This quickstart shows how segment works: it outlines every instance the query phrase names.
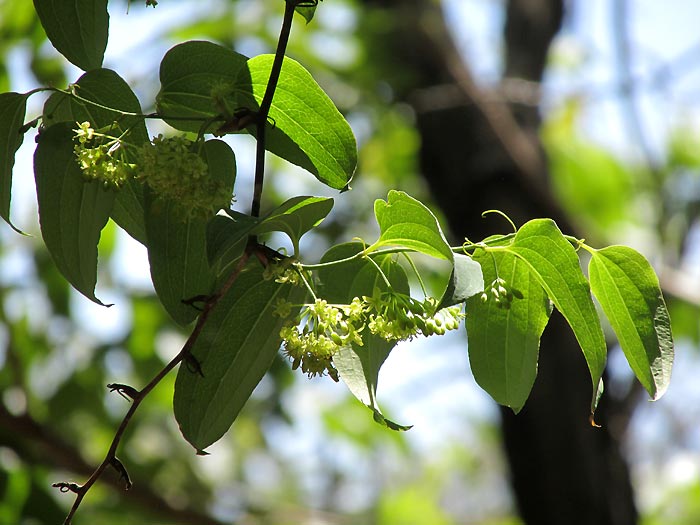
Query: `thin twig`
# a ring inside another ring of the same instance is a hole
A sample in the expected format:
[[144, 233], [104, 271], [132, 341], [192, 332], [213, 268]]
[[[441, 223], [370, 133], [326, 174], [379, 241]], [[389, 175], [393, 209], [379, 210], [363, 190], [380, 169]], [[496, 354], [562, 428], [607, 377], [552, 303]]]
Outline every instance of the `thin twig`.
[[279, 79], [290, 34], [295, 9], [301, 2], [297, 0], [286, 0], [283, 22], [274, 59], [266, 89], [258, 111], [256, 127], [256, 134], [257, 142], [254, 190], [250, 214], [254, 217], [259, 217], [265, 170], [266, 134], [267, 121], [273, 98]]
[[110, 447], [103, 461], [95, 470], [87, 481], [75, 491], [77, 496], [63, 524], [70, 525], [73, 517], [87, 493], [104, 472], [106, 468], [110, 466], [116, 456], [116, 452], [124, 433], [137, 409], [145, 398], [160, 382], [167, 374], [189, 355], [195, 343], [203, 330], [211, 311], [232, 286], [243, 269], [249, 258], [250, 252], [246, 251], [239, 261], [236, 267], [225, 283], [218, 292], [210, 297], [205, 303], [202, 311], [192, 332], [179, 353], [157, 373], [145, 387], [134, 396], [132, 404], [122, 420], [115, 434]]

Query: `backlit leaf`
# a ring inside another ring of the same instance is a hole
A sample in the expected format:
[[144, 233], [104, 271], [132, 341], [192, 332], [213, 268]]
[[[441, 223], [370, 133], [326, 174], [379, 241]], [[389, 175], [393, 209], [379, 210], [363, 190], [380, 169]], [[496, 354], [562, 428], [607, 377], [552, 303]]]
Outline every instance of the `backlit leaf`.
[[554, 222], [549, 219], [535, 219], [522, 226], [515, 236], [512, 244], [504, 249], [525, 262], [556, 307], [568, 321], [581, 347], [591, 375], [594, 392], [591, 407], [593, 414], [602, 391], [602, 374], [605, 366], [607, 350], [599, 318], [592, 299], [589, 284], [581, 270], [577, 254], [573, 247], [564, 237]]
[[674, 356], [669, 314], [655, 273], [645, 258], [633, 249], [623, 246], [611, 246], [593, 252], [589, 267], [591, 287], [616, 333], [623, 351], [634, 373], [653, 399], [661, 397], [668, 387]]
[[12, 173], [15, 160], [15, 154], [22, 144], [23, 136], [20, 130], [24, 123], [27, 96], [19, 93], [1, 93], [0, 98], [0, 216], [17, 231], [10, 221], [10, 210], [12, 179]]
[[453, 253], [435, 216], [423, 203], [401, 191], [391, 190], [386, 201], [380, 199], [376, 200], [374, 210], [381, 233], [377, 242], [373, 244], [370, 250], [385, 246], [400, 246], [426, 254], [434, 257], [453, 261]]
[[94, 291], [97, 279], [98, 244], [101, 231], [107, 222], [114, 202], [115, 192], [106, 190], [100, 182], [86, 182], [75, 158], [72, 126], [67, 123], [61, 123], [45, 129], [40, 135], [34, 158], [34, 167], [40, 223], [43, 239], [57, 267], [68, 281], [81, 293], [98, 304], [103, 304], [95, 296]]
[[474, 256], [482, 265], [487, 288], [486, 293], [489, 297], [488, 285], [498, 277], [504, 279], [509, 287], [519, 292], [520, 297], [514, 297], [509, 307], [499, 307], [491, 296], [485, 303], [479, 294], [468, 299], [466, 309], [466, 326], [470, 364], [475, 380], [497, 402], [511, 408], [516, 413], [524, 406], [536, 377], [540, 338], [551, 314], [551, 302], [526, 263], [511, 254], [503, 252], [487, 253], [478, 249]]
[[[266, 129], [266, 149], [286, 160], [307, 170], [323, 183], [335, 189], [347, 189], [357, 164], [357, 145], [350, 126], [334, 104], [305, 68], [291, 58], [285, 57], [269, 115], [271, 120]], [[239, 90], [238, 105], [252, 109], [258, 108], [267, 86], [274, 55], [261, 55], [248, 60], [247, 73], [237, 79], [235, 88]], [[248, 130], [254, 134], [255, 130], [253, 125]]]
[[101, 67], [108, 39], [109, 19], [107, 8], [107, 0], [33, 0], [36, 11], [49, 39], [55, 48], [73, 64], [86, 71]]

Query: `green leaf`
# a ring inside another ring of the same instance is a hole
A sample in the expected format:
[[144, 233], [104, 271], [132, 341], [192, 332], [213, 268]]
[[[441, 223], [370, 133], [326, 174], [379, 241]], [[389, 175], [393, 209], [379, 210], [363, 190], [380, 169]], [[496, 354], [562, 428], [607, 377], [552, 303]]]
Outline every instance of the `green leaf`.
[[107, 8], [107, 0], [34, 0], [35, 9], [50, 41], [57, 50], [72, 63], [85, 71], [101, 67], [108, 39], [109, 19]]
[[262, 218], [255, 218], [235, 211], [227, 210], [227, 216], [217, 216], [210, 223], [207, 234], [207, 241], [209, 260], [218, 276], [228, 268], [243, 254], [249, 235], [256, 235], [279, 231], [287, 234], [293, 243], [295, 254], [299, 253], [299, 241], [303, 234], [319, 224], [328, 214], [331, 210], [333, 205], [333, 199], [327, 198], [298, 196], [290, 199]]
[[23, 135], [21, 131], [25, 119], [27, 95], [16, 93], [1, 93], [0, 98], [0, 215], [14, 230], [19, 231], [10, 221], [10, 210], [12, 179], [12, 174], [16, 153], [23, 141]]
[[140, 115], [142, 111], [140, 102], [126, 81], [115, 72], [109, 69], [96, 69], [83, 74], [72, 87], [80, 97], [90, 102], [81, 101], [65, 93], [54, 93], [45, 104], [43, 112], [44, 123], [48, 125], [59, 122], [78, 122], [89, 121], [95, 129], [115, 127], [113, 132], [131, 130], [125, 140], [129, 144], [139, 145], [149, 140], [144, 120]]
[[604, 337], [597, 312], [591, 296], [589, 284], [581, 270], [577, 254], [573, 247], [564, 237], [554, 222], [549, 219], [535, 219], [522, 226], [518, 231], [511, 245], [503, 249], [515, 255], [526, 263], [557, 308], [568, 321], [581, 347], [591, 375], [594, 393], [591, 408], [591, 414], [595, 411], [602, 389], [601, 377], [605, 366], [607, 351]]
[[[160, 66], [160, 76], [161, 88], [156, 98], [156, 108], [167, 123], [178, 130], [197, 132], [201, 131], [206, 119], [222, 115], [223, 109], [232, 113], [238, 108], [234, 87], [237, 82], [245, 82], [247, 57], [219, 45], [203, 41], [189, 41], [171, 48], [164, 57]], [[223, 107], [217, 107], [212, 96], [217, 93], [221, 94]], [[220, 121], [205, 128], [209, 133], [222, 125]], [[189, 117], [198, 120], [180, 120]]]
[[[150, 139], [142, 116], [125, 115], [121, 112], [141, 114], [141, 107], [139, 101], [127, 83], [114, 71], [107, 69], [97, 69], [84, 74], [76, 83], [75, 88], [81, 97], [98, 104], [103, 107], [80, 101], [64, 93], [55, 93], [47, 101], [44, 107], [44, 122], [48, 125], [59, 122], [70, 122], [75, 127], [76, 122], [89, 121], [95, 129], [105, 128], [110, 129], [116, 122], [118, 127], [112, 132], [119, 135], [121, 130], [130, 130], [125, 142], [138, 147]], [[142, 184], [135, 181], [129, 181], [117, 195], [111, 216], [119, 226], [141, 243], [145, 245], [144, 202]], [[133, 151], [127, 148], [127, 158], [132, 162], [136, 160]]]
[[293, 244], [295, 255], [299, 254], [299, 239], [307, 232], [318, 225], [330, 212], [334, 203], [332, 198], [298, 196], [286, 201], [277, 208], [265, 216], [253, 230], [253, 234], [260, 234], [279, 231], [288, 235]]
[[453, 253], [442, 231], [438, 221], [429, 209], [418, 200], [401, 191], [391, 190], [386, 201], [379, 199], [375, 201], [374, 211], [381, 231], [379, 239], [367, 251], [371, 251], [384, 246], [399, 246], [420, 252], [434, 257], [453, 261]]
[[97, 277], [98, 244], [101, 231], [107, 222], [115, 197], [115, 192], [105, 190], [99, 182], [86, 182], [75, 158], [72, 126], [66, 122], [46, 128], [39, 136], [34, 158], [34, 167], [40, 223], [43, 239], [57, 267], [74, 288], [96, 303], [103, 304], [96, 298], [94, 293]]
[[[285, 57], [269, 115], [272, 121], [266, 128], [266, 149], [286, 160], [307, 170], [323, 183], [334, 189], [347, 190], [357, 165], [357, 145], [351, 128], [334, 104], [305, 68], [292, 59]], [[236, 88], [239, 92], [237, 105], [254, 109], [258, 108], [267, 86], [274, 55], [260, 55], [247, 61], [247, 74], [236, 79]], [[254, 126], [248, 129], [254, 134]]]
[[[362, 332], [363, 346], [353, 344], [351, 348], [344, 348], [333, 358], [333, 362], [339, 373], [340, 377], [354, 395], [363, 403], [372, 409], [375, 414], [375, 420], [394, 429], [408, 429], [383, 418], [378, 408], [376, 398], [379, 370], [396, 344], [386, 340], [366, 330]], [[358, 259], [339, 265], [321, 267], [318, 271], [319, 280], [318, 295], [331, 303], [350, 303], [354, 297], [372, 296], [375, 290], [387, 290], [387, 286], [374, 265], [366, 259]], [[391, 283], [394, 290], [399, 293], [410, 294], [410, 289], [407, 277], [402, 267], [388, 255], [373, 257]], [[326, 262], [348, 258], [362, 251], [365, 246], [361, 243], [354, 242], [338, 245], [332, 248], [322, 257], [321, 262]]]
[[474, 257], [482, 266], [486, 282], [491, 283], [498, 277], [504, 279], [508, 286], [522, 294], [522, 298], [514, 297], [509, 308], [499, 307], [486, 290], [488, 299], [485, 303], [479, 294], [468, 299], [466, 309], [466, 326], [470, 364], [475, 380], [496, 402], [512, 408], [515, 413], [519, 412], [528, 398], [536, 377], [540, 339], [551, 312], [551, 303], [536, 277], [526, 263], [511, 254], [503, 252], [488, 253], [478, 249]]
[[600, 303], [616, 334], [625, 355], [636, 376], [653, 399], [661, 397], [668, 387], [674, 356], [674, 349], [669, 316], [656, 274], [646, 259], [639, 253], [631, 248], [623, 246], [612, 246], [593, 252], [589, 267], [590, 281], [593, 292]]
[[279, 332], [286, 320], [271, 313], [277, 301], [282, 298], [294, 304], [304, 303], [306, 293], [304, 288], [263, 279], [259, 264], [255, 261], [240, 275], [229, 291], [214, 308], [191, 353], [200, 362], [203, 377], [191, 371], [185, 366], [180, 367], [175, 385], [174, 404], [175, 415], [184, 437], [200, 452], [219, 439], [230, 427], [255, 388], [271, 365], [281, 343]]
[[303, 16], [307, 24], [311, 22], [314, 17], [317, 7], [317, 3], [316, 5], [302, 6], [298, 6], [295, 8], [296, 12]]
[[472, 296], [484, 290], [484, 278], [481, 265], [470, 257], [462, 254], [454, 254], [453, 268], [445, 291], [437, 310], [460, 303]]
[[[146, 234], [151, 274], [155, 289], [161, 302], [174, 320], [181, 325], [187, 325], [195, 319], [200, 312], [191, 305], [182, 302], [198, 296], [204, 296], [211, 293], [216, 278], [210, 268], [207, 253], [207, 220], [198, 218], [185, 220], [177, 208], [179, 203], [167, 201], [147, 193]], [[225, 180], [226, 184], [232, 188], [235, 175], [235, 160], [233, 152], [227, 144], [218, 140], [211, 140], [204, 143], [203, 156], [208, 163], [210, 177]]]
[[207, 251], [209, 263], [213, 272], [217, 276], [224, 274], [243, 254], [247, 245], [249, 236], [260, 220], [245, 214], [229, 210], [226, 215], [216, 215], [209, 223], [207, 227]]
[[[157, 108], [168, 123], [177, 129], [188, 131], [225, 132], [220, 129], [224, 123], [233, 133], [245, 129], [252, 134], [256, 133], [255, 118], [237, 121], [236, 110], [246, 109], [253, 113], [258, 109], [267, 86], [274, 55], [261, 55], [248, 60], [244, 56], [212, 43], [195, 41], [183, 43], [171, 49], [162, 60], [160, 71], [161, 89], [157, 97]], [[354, 172], [357, 161], [357, 149], [354, 136], [348, 124], [332, 102], [308, 72], [296, 61], [285, 57], [280, 77], [269, 114], [270, 120], [266, 129], [266, 149], [271, 152], [305, 169], [332, 188], [346, 189]], [[206, 119], [213, 119], [208, 125]]]

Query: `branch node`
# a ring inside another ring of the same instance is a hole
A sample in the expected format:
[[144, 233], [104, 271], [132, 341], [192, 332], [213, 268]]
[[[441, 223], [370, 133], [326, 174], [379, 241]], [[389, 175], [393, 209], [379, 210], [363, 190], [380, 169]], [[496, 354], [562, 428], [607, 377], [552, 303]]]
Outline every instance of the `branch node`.
[[80, 494], [83, 488], [75, 483], [69, 482], [58, 482], [52, 484], [52, 487], [58, 488], [60, 492], [64, 493], [71, 492], [78, 494]]
[[128, 401], [130, 401], [130, 399], [134, 400], [141, 394], [138, 390], [128, 385], [117, 383], [111, 383], [106, 385], [108, 389], [109, 387], [110, 392], [117, 392], [121, 396]]

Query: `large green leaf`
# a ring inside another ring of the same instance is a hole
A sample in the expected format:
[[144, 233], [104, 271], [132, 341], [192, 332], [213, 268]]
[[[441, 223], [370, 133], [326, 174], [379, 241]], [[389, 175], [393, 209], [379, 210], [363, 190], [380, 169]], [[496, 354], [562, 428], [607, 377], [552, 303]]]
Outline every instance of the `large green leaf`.
[[94, 293], [97, 277], [98, 244], [101, 231], [109, 217], [115, 197], [115, 192], [105, 190], [99, 182], [86, 182], [75, 158], [72, 126], [68, 123], [60, 123], [46, 129], [40, 134], [34, 157], [34, 167], [40, 223], [43, 239], [57, 267], [68, 281], [85, 296], [101, 305]]
[[453, 261], [453, 253], [442, 231], [437, 219], [426, 206], [416, 199], [401, 191], [391, 190], [386, 201], [379, 199], [375, 201], [374, 211], [381, 233], [378, 241], [370, 247], [369, 251], [385, 246], [399, 246], [420, 252], [434, 257]]
[[[210, 268], [207, 253], [207, 219], [193, 218], [185, 220], [177, 202], [172, 202], [150, 195], [147, 199], [146, 227], [147, 245], [153, 283], [159, 298], [170, 315], [181, 325], [187, 325], [197, 317], [199, 312], [189, 304], [183, 302], [194, 297], [211, 294], [216, 277]], [[235, 158], [233, 152], [227, 144], [219, 140], [212, 140], [204, 143], [203, 158], [207, 161], [210, 177], [224, 181], [232, 192], [235, 175]]]
[[612, 246], [593, 251], [589, 267], [590, 281], [593, 292], [600, 303], [617, 336], [623, 351], [634, 373], [653, 399], [659, 399], [667, 389], [670, 379], [674, 353], [669, 314], [655, 272], [643, 256], [631, 248], [623, 246]]
[[22, 143], [23, 135], [20, 130], [24, 123], [27, 95], [16, 93], [1, 93], [0, 98], [0, 216], [11, 226], [16, 230], [10, 220], [10, 210], [12, 179], [12, 174], [16, 153]]
[[[125, 140], [134, 146], [139, 146], [149, 140], [148, 133], [143, 118], [132, 115], [125, 115], [121, 112], [141, 114], [141, 107], [139, 101], [127, 83], [114, 71], [107, 69], [98, 69], [84, 73], [76, 83], [76, 89], [82, 98], [96, 103], [100, 106], [81, 101], [62, 93], [55, 93], [47, 101], [44, 107], [44, 121], [46, 125], [58, 122], [70, 122], [75, 126], [76, 122], [89, 121], [95, 129], [109, 128], [116, 123], [121, 130], [131, 130]], [[134, 238], [143, 244], [146, 238], [144, 219], [144, 208], [142, 184], [131, 181], [118, 192], [112, 212], [112, 217], [116, 223]], [[127, 158], [135, 160], [133, 150], [126, 148]], [[113, 131], [120, 134], [118, 130]]]
[[85, 71], [101, 67], [108, 39], [109, 19], [107, 8], [107, 0], [34, 0], [35, 9], [50, 41], [56, 49], [72, 63]]
[[[158, 110], [174, 128], [187, 131], [236, 132], [245, 129], [252, 134], [256, 133], [254, 113], [259, 107], [266, 90], [274, 55], [262, 55], [249, 59], [223, 47], [208, 42], [186, 42], [171, 49], [162, 60], [160, 72], [161, 89], [157, 97]], [[336, 189], [345, 189], [353, 175], [357, 161], [357, 150], [354, 136], [348, 124], [332, 102], [308, 72], [296, 61], [285, 57], [281, 74], [269, 114], [270, 120], [266, 129], [266, 149], [271, 152], [307, 170], [324, 183]], [[224, 117], [235, 120], [222, 127]], [[233, 117], [242, 109], [244, 117]], [[208, 125], [206, 119], [213, 119]]]
[[606, 361], [607, 349], [599, 318], [591, 296], [589, 284], [581, 270], [578, 257], [573, 247], [564, 237], [554, 222], [549, 219], [535, 219], [522, 226], [513, 239], [513, 243], [504, 249], [524, 261], [546, 292], [556, 307], [568, 321], [581, 347], [591, 375], [594, 393], [590, 411], [594, 412], [602, 390], [602, 376]]
[[[269, 115], [272, 122], [267, 124], [266, 137], [266, 149], [288, 161], [305, 169], [326, 185], [336, 189], [347, 189], [357, 164], [357, 148], [355, 138], [350, 126], [331, 100], [304, 67], [292, 59], [285, 57]], [[237, 105], [257, 110], [266, 89], [274, 57], [273, 55], [260, 55], [247, 61], [247, 74], [237, 80], [236, 89], [240, 90]], [[247, 128], [254, 134], [255, 126]]]
[[[397, 424], [385, 418], [379, 410], [376, 399], [379, 370], [396, 344], [364, 330], [362, 334], [363, 346], [353, 344], [351, 348], [343, 348], [333, 359], [333, 364], [337, 368], [340, 377], [354, 395], [374, 412], [375, 420], [395, 430], [404, 430], [408, 428]], [[323, 267], [318, 270], [319, 283], [318, 294], [329, 302], [342, 304], [351, 302], [354, 297], [372, 296], [376, 290], [387, 290], [388, 287], [374, 265], [366, 259], [358, 259], [339, 265]], [[374, 256], [375, 261], [380, 267], [391, 283], [394, 290], [399, 293], [409, 294], [410, 290], [407, 277], [402, 267], [389, 256]], [[364, 247], [362, 243], [353, 242], [339, 245], [332, 248], [322, 257], [321, 262], [326, 262], [348, 258], [362, 251]]]
[[[236, 94], [233, 88], [239, 77], [244, 82], [247, 57], [219, 45], [203, 41], [188, 41], [171, 48], [164, 57], [160, 66], [160, 76], [161, 88], [156, 98], [157, 111], [164, 116], [167, 123], [179, 130], [197, 132], [201, 130], [206, 120], [221, 114], [223, 109], [233, 112], [237, 107]], [[213, 98], [218, 92], [226, 108], [217, 107]], [[210, 132], [222, 125], [220, 121], [204, 128]], [[190, 117], [196, 120], [186, 120]]]
[[474, 296], [467, 300], [467, 312], [466, 323], [470, 364], [475, 380], [496, 402], [512, 408], [517, 414], [526, 402], [536, 377], [540, 338], [551, 314], [551, 302], [526, 263], [511, 254], [503, 252], [487, 253], [479, 249], [474, 257], [482, 266], [486, 282], [491, 283], [498, 277], [505, 280], [507, 286], [519, 292], [520, 298], [514, 297], [508, 308], [500, 307], [486, 291], [487, 302], [479, 296]]
[[184, 366], [180, 367], [175, 385], [174, 402], [175, 415], [184, 437], [200, 452], [219, 439], [230, 427], [255, 388], [271, 365], [281, 343], [279, 332], [286, 320], [272, 314], [277, 301], [282, 298], [296, 305], [305, 301], [305, 288], [263, 279], [261, 268], [256, 260], [240, 275], [232, 287], [214, 308], [192, 351], [193, 355], [201, 365], [202, 376]]

